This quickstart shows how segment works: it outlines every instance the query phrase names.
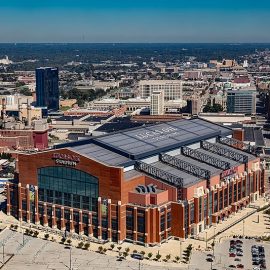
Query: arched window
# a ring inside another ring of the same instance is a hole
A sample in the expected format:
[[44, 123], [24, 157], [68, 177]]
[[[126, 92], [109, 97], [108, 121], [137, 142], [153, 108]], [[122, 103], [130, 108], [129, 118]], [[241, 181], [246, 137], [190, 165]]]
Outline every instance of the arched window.
[[38, 178], [39, 196], [39, 200], [47, 202], [71, 207], [75, 208], [88, 210], [92, 211], [96, 211], [97, 207], [98, 189], [98, 178], [82, 171], [73, 168], [52, 166], [53, 167], [46, 167], [38, 169]]

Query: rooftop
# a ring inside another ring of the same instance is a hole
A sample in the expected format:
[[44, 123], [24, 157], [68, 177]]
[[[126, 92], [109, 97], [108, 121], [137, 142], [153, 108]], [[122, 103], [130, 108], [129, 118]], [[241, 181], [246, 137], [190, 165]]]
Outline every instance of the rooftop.
[[91, 144], [100, 146], [102, 149], [106, 149], [133, 160], [136, 160], [152, 156], [164, 152], [178, 148], [182, 146], [187, 145], [218, 136], [226, 136], [232, 133], [231, 129], [219, 125], [200, 119], [193, 119], [189, 120], [180, 120], [154, 125], [141, 127], [118, 132], [86, 140], [82, 140], [65, 144], [54, 146], [57, 148], [69, 147], [70, 149], [84, 153], [85, 149], [88, 149]]

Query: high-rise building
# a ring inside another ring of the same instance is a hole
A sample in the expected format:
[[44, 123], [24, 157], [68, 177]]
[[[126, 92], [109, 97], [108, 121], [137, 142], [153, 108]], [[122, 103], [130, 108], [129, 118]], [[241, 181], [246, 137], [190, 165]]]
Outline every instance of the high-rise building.
[[59, 85], [58, 72], [58, 68], [44, 67], [40, 68], [36, 68], [36, 98], [37, 106], [42, 107], [47, 107], [49, 111], [50, 110], [58, 110], [59, 108]]
[[256, 112], [256, 93], [255, 91], [237, 90], [229, 90], [231, 91], [227, 91], [227, 112], [230, 113], [238, 113], [251, 114], [255, 114]]
[[157, 91], [153, 91], [151, 97], [151, 109], [150, 111], [151, 115], [163, 115], [164, 113], [164, 92], [159, 90], [160, 91], [155, 90]]
[[154, 91], [158, 90], [162, 90], [164, 93], [164, 99], [167, 100], [178, 100], [182, 98], [182, 81], [178, 80], [143, 80], [139, 82], [139, 84], [140, 94], [142, 98], [145, 98], [150, 97], [153, 92]]

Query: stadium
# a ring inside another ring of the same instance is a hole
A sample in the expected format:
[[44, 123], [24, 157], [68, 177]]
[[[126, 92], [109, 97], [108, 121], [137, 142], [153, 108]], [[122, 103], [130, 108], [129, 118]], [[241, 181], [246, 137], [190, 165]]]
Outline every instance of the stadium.
[[236, 139], [231, 129], [197, 118], [187, 120], [179, 120], [161, 124], [130, 129], [98, 137], [59, 145], [52, 149], [30, 154], [19, 154], [18, 159], [18, 182], [7, 186], [7, 214], [15, 217], [22, 222], [38, 224], [60, 230], [67, 231], [106, 241], [118, 242], [127, 241], [147, 245], [157, 245], [173, 237], [184, 239], [196, 235], [217, 223], [221, 222], [240, 209], [264, 195], [265, 189], [264, 170], [259, 157], [255, 156], [251, 147]]

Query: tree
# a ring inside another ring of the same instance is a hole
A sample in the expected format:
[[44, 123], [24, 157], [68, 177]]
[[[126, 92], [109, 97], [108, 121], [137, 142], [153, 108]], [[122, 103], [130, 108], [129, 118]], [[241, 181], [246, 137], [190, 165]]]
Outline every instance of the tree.
[[135, 249], [134, 248], [133, 253], [137, 253], [139, 252]]
[[61, 238], [61, 243], [64, 244], [66, 240], [66, 238], [64, 237]]
[[111, 250], [113, 250], [115, 246], [116, 245], [112, 243], [110, 246]]
[[33, 233], [34, 237], [36, 237], [40, 234], [39, 233], [38, 231], [34, 231], [34, 235]]
[[128, 257], [128, 252], [124, 251], [126, 252], [123, 252], [123, 255], [126, 260], [127, 255]]
[[180, 258], [179, 256], [176, 256], [175, 259], [176, 262], [179, 262]]
[[81, 248], [85, 245], [84, 244], [82, 241], [78, 243], [78, 247]]
[[150, 260], [153, 255], [152, 253], [148, 253], [147, 256], [149, 259]]
[[214, 103], [212, 107], [210, 103], [209, 103], [204, 107], [203, 112], [214, 112], [218, 113], [216, 112], [221, 112], [223, 111], [223, 107], [219, 104]]
[[45, 234], [44, 237], [47, 241], [49, 237], [49, 234]]
[[69, 245], [71, 245], [72, 241], [73, 240], [69, 239], [66, 241], [68, 244]]
[[128, 254], [130, 250], [130, 248], [127, 248], [125, 250]]
[[120, 252], [120, 251], [122, 248], [123, 247], [119, 246], [117, 248], [119, 252]]
[[159, 253], [157, 254], [156, 255], [157, 262], [158, 261], [161, 259], [162, 255], [161, 256]]
[[90, 243], [85, 243], [84, 245], [84, 249], [87, 250], [89, 249], [90, 245]]
[[167, 255], [166, 256], [166, 260], [169, 261], [171, 257], [171, 255], [169, 254]]
[[98, 252], [101, 253], [102, 253], [103, 249], [103, 247], [101, 246], [98, 247]]
[[140, 254], [144, 256], [145, 255], [145, 251], [141, 251]]

